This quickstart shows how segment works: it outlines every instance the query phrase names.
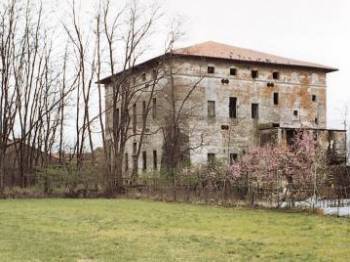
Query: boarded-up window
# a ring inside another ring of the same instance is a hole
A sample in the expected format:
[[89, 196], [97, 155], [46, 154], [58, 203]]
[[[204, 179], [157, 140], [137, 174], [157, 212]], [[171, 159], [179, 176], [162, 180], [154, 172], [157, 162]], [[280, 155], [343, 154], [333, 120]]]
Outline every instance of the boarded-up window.
[[229, 100], [229, 117], [232, 118], [237, 118], [237, 98], [235, 97], [230, 97]]
[[157, 170], [158, 164], [157, 155], [157, 151], [155, 150], [153, 150], [153, 169], [156, 170]]
[[252, 119], [258, 119], [259, 117], [259, 104], [255, 103], [252, 103], [251, 108], [251, 115]]
[[274, 105], [278, 105], [279, 103], [279, 93], [274, 93], [273, 95], [273, 99]]
[[152, 118], [155, 119], [156, 119], [157, 113], [157, 102], [156, 98], [153, 98], [152, 101]]
[[208, 117], [211, 118], [215, 118], [215, 101], [208, 101]]
[[211, 74], [215, 73], [215, 67], [213, 66], [208, 66], [207, 70], [208, 74]]
[[143, 164], [143, 170], [147, 170], [147, 152], [145, 151], [142, 152]]

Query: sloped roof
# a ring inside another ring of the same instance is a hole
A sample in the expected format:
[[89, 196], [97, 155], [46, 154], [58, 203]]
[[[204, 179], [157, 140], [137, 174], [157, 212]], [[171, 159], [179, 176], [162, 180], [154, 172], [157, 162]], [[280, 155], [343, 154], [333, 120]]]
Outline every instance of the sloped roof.
[[173, 50], [172, 52], [173, 54], [189, 56], [194, 56], [212, 58], [218, 58], [225, 59], [248, 62], [252, 62], [272, 64], [293, 66], [306, 67], [325, 70], [329, 72], [338, 70], [335, 68], [329, 67], [324, 65], [313, 63], [292, 59], [278, 56], [248, 49], [233, 46], [212, 41], [208, 41], [201, 43], [183, 48]]
[[[212, 58], [229, 60], [241, 62], [266, 64], [286, 66], [299, 67], [322, 70], [322, 71], [329, 72], [337, 71], [338, 69], [331, 67], [319, 64], [303, 61], [282, 57], [257, 51], [252, 50], [233, 46], [225, 44], [212, 41], [208, 41], [201, 43], [183, 48], [175, 49], [170, 52], [160, 56], [153, 58], [135, 66], [133, 69], [139, 68], [149, 63], [168, 55], [188, 56], [195, 57]], [[101, 84], [105, 84], [111, 81], [112, 76], [104, 78], [96, 82]], [[118, 75], [123, 72], [119, 72], [114, 76]]]

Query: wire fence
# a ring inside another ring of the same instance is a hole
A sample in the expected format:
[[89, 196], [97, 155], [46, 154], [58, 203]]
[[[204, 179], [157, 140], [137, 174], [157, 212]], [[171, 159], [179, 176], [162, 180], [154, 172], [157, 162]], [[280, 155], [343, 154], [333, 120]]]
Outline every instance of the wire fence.
[[171, 201], [214, 204], [225, 206], [242, 206], [274, 208], [289, 208], [302, 209], [321, 212], [325, 214], [329, 214], [343, 216], [350, 216], [350, 184], [338, 185], [325, 183], [316, 185], [312, 183], [305, 184], [301, 187], [296, 187], [289, 184], [278, 183], [262, 184], [255, 183], [249, 184], [233, 184], [228, 181], [213, 183], [199, 181], [186, 183], [175, 181], [171, 178], [151, 177], [140, 180], [138, 184], [131, 185], [126, 187], [126, 196], [132, 198], [143, 198], [154, 199], [164, 201]]

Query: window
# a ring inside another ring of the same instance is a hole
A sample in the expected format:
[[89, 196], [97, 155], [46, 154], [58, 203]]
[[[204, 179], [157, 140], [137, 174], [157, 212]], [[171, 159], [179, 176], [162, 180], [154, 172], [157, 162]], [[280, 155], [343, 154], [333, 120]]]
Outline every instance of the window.
[[135, 155], [137, 152], [137, 144], [135, 141], [133, 144], [133, 154]]
[[156, 98], [153, 98], [152, 101], [152, 118], [155, 119], [156, 119], [157, 104], [157, 102]]
[[221, 125], [221, 129], [224, 130], [229, 130], [229, 126], [227, 125]]
[[230, 97], [229, 100], [229, 117], [232, 118], [237, 118], [237, 98], [235, 97]]
[[277, 80], [281, 77], [280, 76], [279, 72], [273, 72], [273, 79]]
[[125, 153], [125, 171], [128, 171], [129, 169], [129, 162], [128, 153]]
[[137, 117], [136, 111], [137, 112], [136, 104], [137, 103], [133, 104], [133, 132], [136, 133]]
[[251, 73], [251, 75], [253, 79], [258, 78], [258, 70], [252, 70]]
[[276, 93], [276, 91], [273, 95], [273, 99], [274, 105], [278, 105], [279, 103], [279, 93]]
[[319, 123], [317, 116], [315, 119], [315, 124], [318, 125]]
[[222, 79], [221, 82], [223, 84], [229, 84], [229, 79]]
[[234, 75], [234, 77], [237, 73], [237, 72], [236, 68], [230, 68], [230, 75]]
[[317, 96], [316, 95], [312, 95], [312, 101], [315, 102], [317, 101]]
[[158, 164], [157, 157], [157, 151], [155, 150], [153, 150], [153, 169], [156, 170], [157, 170], [157, 165], [158, 167], [157, 162]]
[[143, 170], [147, 170], [147, 152], [145, 151], [142, 152], [143, 166]]
[[152, 73], [153, 80], [156, 80], [158, 75], [158, 72], [155, 68], [154, 70], [153, 68]]
[[116, 127], [115, 127], [116, 129], [119, 125], [120, 117], [120, 112], [118, 107], [116, 110], [115, 120], [116, 122]]
[[230, 164], [232, 164], [237, 160], [238, 156], [236, 153], [230, 153]]
[[207, 70], [208, 74], [211, 74], [215, 73], [215, 67], [213, 66], [208, 66]]
[[254, 102], [251, 106], [251, 115], [252, 119], [258, 119], [259, 117], [259, 104], [255, 103]]
[[143, 101], [142, 105], [143, 105], [142, 109], [142, 113], [143, 121], [144, 123], [146, 121], [147, 111], [146, 101]]
[[208, 117], [211, 118], [215, 118], [215, 101], [208, 101]]
[[208, 153], [207, 156], [207, 160], [209, 165], [213, 165], [215, 162], [215, 154], [213, 153]]
[[294, 110], [293, 113], [294, 116], [297, 117], [298, 117], [298, 110]]
[[146, 79], [146, 73], [142, 73], [142, 76], [141, 77], [143, 81], [146, 81], [147, 77]]

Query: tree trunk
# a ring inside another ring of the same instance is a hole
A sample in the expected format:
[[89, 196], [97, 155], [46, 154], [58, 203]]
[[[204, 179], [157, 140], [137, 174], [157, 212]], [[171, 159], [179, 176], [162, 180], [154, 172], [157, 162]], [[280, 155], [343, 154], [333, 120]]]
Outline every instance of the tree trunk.
[[3, 153], [0, 157], [0, 196], [3, 192], [4, 188], [4, 180], [5, 172], [5, 168], [4, 164], [5, 164], [4, 158], [4, 154]]

